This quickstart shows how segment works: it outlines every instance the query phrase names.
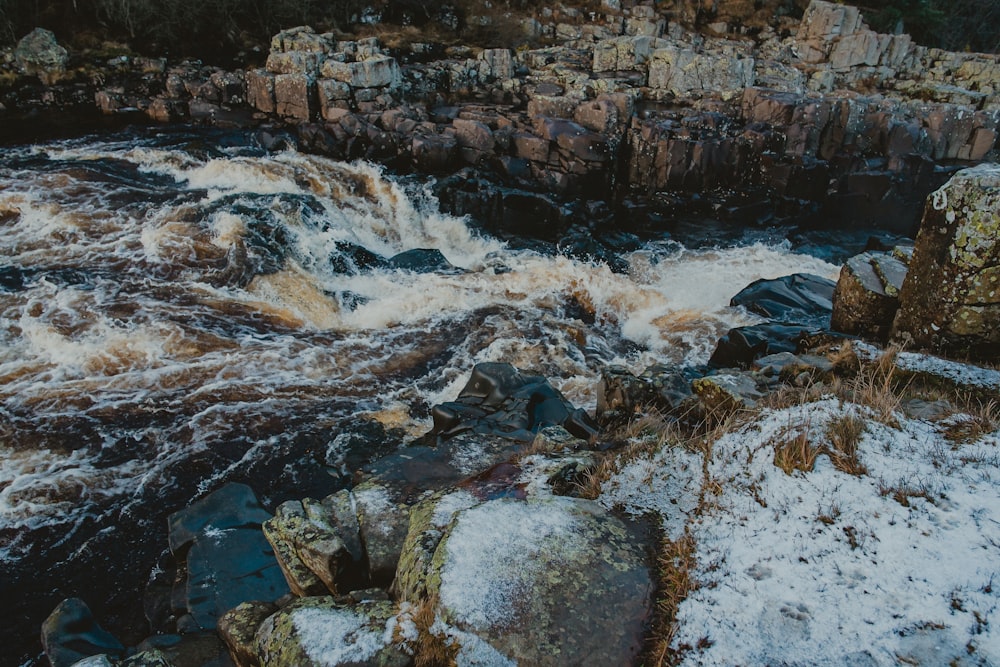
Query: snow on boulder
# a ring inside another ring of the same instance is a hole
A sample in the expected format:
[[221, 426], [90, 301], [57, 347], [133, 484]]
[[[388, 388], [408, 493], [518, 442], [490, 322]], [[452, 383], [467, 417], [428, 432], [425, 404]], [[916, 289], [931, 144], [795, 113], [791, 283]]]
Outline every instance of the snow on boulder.
[[[407, 588], [437, 600], [439, 619], [461, 633], [477, 637], [516, 663], [536, 666], [576, 664], [631, 665], [642, 648], [654, 587], [643, 551], [625, 524], [592, 501], [563, 497], [538, 497], [525, 500], [501, 498], [463, 509], [469, 498], [463, 495], [443, 501], [427, 516], [424, 527], [433, 532], [452, 511], [455, 517], [445, 529], [422, 582], [407, 575]], [[413, 566], [427, 565], [426, 557], [413, 560]]]
[[265, 620], [256, 633], [257, 653], [261, 665], [265, 667], [335, 667], [342, 665], [377, 664], [385, 667], [410, 665], [412, 659], [393, 644], [393, 636], [396, 623], [394, 605], [387, 601], [367, 601], [348, 606], [342, 605], [327, 597], [316, 597], [297, 600]]

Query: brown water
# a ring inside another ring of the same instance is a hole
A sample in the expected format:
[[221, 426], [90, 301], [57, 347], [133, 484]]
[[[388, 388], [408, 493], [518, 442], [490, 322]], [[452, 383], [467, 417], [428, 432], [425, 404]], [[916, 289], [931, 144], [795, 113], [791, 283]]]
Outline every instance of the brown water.
[[[0, 586], [9, 611], [0, 661], [19, 665], [35, 656], [37, 625], [62, 596], [79, 595], [127, 642], [143, 632], [137, 594], [165, 548], [164, 516], [227, 481], [247, 481], [269, 506], [286, 498], [328, 493], [348, 483], [352, 469], [429, 428], [429, 406], [457, 395], [475, 362], [504, 361], [547, 377], [577, 405], [593, 408], [594, 386], [603, 365], [617, 362], [638, 371], [651, 363], [702, 364], [725, 329], [755, 320], [727, 305], [730, 297], [754, 279], [804, 271], [833, 276], [837, 267], [774, 243], [692, 251], [672, 242], [652, 242], [628, 256], [629, 274], [561, 256], [510, 247], [474, 232], [466, 220], [440, 214], [425, 184], [404, 184], [369, 164], [348, 164], [291, 152], [264, 155], [241, 137], [148, 134], [5, 149], [0, 160]], [[459, 270], [427, 273], [361, 267], [357, 247], [385, 258], [414, 248], [436, 248]]]

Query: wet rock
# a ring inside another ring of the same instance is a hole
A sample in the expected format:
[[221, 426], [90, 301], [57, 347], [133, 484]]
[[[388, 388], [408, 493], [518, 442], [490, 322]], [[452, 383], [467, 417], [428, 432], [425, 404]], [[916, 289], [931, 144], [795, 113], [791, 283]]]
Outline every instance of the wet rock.
[[410, 271], [417, 273], [449, 273], [462, 272], [458, 268], [451, 264], [438, 249], [414, 249], [397, 254], [388, 260], [388, 267]]
[[37, 76], [44, 85], [54, 85], [64, 76], [69, 58], [67, 50], [59, 45], [53, 33], [42, 28], [37, 28], [19, 41], [14, 51], [15, 62], [19, 70], [27, 76]]
[[182, 625], [207, 630], [215, 628], [217, 619], [228, 610], [243, 602], [253, 600], [273, 601], [288, 593], [288, 586], [271, 548], [261, 531], [261, 524], [270, 518], [249, 488], [241, 484], [229, 484], [186, 509], [173, 514], [168, 518], [170, 547], [176, 558], [186, 562], [187, 577], [180, 596], [183, 609], [188, 615]]
[[907, 274], [907, 264], [904, 256], [885, 252], [867, 252], [850, 258], [842, 269], [834, 294], [831, 326], [833, 330], [883, 341], [887, 339], [899, 305], [900, 290]]
[[536, 432], [546, 426], [561, 425], [576, 436], [590, 440], [596, 436], [597, 429], [583, 411], [574, 409], [543, 377], [524, 375], [507, 363], [482, 363], [474, 367], [469, 381], [456, 400], [436, 406], [432, 412], [434, 423], [433, 435], [446, 439], [467, 431], [483, 434], [491, 434], [525, 442], [532, 440]]
[[734, 296], [729, 303], [733, 306], [741, 306], [754, 313], [778, 322], [806, 324], [824, 327], [828, 326], [832, 308], [833, 295], [836, 284], [831, 280], [810, 274], [793, 274], [775, 279], [762, 279], [750, 284]]
[[621, 366], [610, 366], [602, 369], [601, 378], [598, 385], [596, 415], [600, 420], [617, 419], [628, 419], [639, 409], [651, 404], [653, 400], [652, 392], [647, 382], [630, 373], [627, 369]]
[[763, 324], [734, 328], [720, 339], [709, 361], [709, 365], [720, 368], [746, 368], [757, 358], [779, 352], [796, 352], [802, 340], [816, 333], [816, 329], [799, 325]]
[[234, 528], [247, 528], [258, 527], [271, 516], [260, 504], [251, 488], [240, 483], [230, 483], [184, 509], [170, 515], [168, 519], [168, 536], [170, 549], [176, 555], [180, 554], [201, 534], [209, 530], [224, 530]]
[[257, 631], [266, 619], [278, 611], [278, 606], [269, 603], [257, 602], [245, 602], [230, 610], [219, 619], [218, 630], [220, 636], [226, 644], [228, 648], [233, 661], [238, 667], [256, 667], [260, 664], [258, 659], [255, 639]]
[[98, 624], [86, 603], [77, 598], [69, 598], [60, 603], [44, 622], [41, 629], [42, 646], [52, 667], [68, 667], [88, 657], [101, 655], [117, 658], [124, 658], [125, 648], [117, 639]]
[[207, 531], [196, 538], [187, 555], [187, 579], [185, 604], [192, 625], [205, 630], [215, 629], [219, 617], [242, 602], [257, 600], [274, 601], [287, 594], [289, 589], [281, 569], [278, 565], [271, 547], [258, 527]]
[[340, 604], [329, 598], [316, 597], [297, 600], [265, 620], [256, 634], [257, 655], [261, 665], [272, 667], [331, 667], [361, 665], [378, 665], [382, 667], [404, 667], [411, 664], [411, 658], [394, 645], [391, 624], [395, 617], [394, 604], [384, 601], [369, 601], [351, 605]]
[[1000, 165], [985, 164], [958, 172], [951, 180], [928, 199], [909, 270], [900, 292], [900, 307], [892, 328], [892, 339], [906, 344], [949, 354], [988, 359], [1000, 359], [1000, 213]]
[[413, 137], [411, 145], [411, 154], [415, 165], [419, 170], [429, 173], [438, 173], [452, 170], [456, 160], [458, 144], [455, 135], [435, 134], [420, 134]]
[[[437, 613], [447, 623], [478, 638], [500, 654], [520, 664], [545, 665], [584, 664], [630, 664], [641, 651], [653, 588], [643, 552], [626, 526], [595, 502], [563, 497], [540, 497], [521, 500], [502, 498], [457, 511], [436, 547], [424, 580], [428, 596], [438, 600]], [[455, 505], [443, 511], [439, 504], [438, 513], [447, 516]], [[404, 573], [403, 580], [420, 579]], [[422, 559], [414, 567], [426, 565]]]

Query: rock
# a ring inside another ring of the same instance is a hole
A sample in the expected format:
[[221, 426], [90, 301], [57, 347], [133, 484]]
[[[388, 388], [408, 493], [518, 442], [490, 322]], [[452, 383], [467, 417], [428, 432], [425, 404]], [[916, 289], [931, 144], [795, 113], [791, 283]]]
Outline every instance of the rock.
[[456, 138], [465, 162], [475, 164], [487, 154], [492, 152], [495, 143], [493, 134], [489, 127], [479, 121], [457, 118], [453, 122], [456, 132]]
[[229, 529], [258, 527], [271, 516], [260, 504], [251, 488], [238, 483], [230, 483], [184, 509], [174, 513], [168, 517], [168, 536], [170, 551], [179, 557], [195, 539], [206, 531], [216, 531]]
[[594, 47], [592, 70], [596, 73], [623, 71], [643, 71], [657, 41], [649, 36], [624, 36], [598, 42]]
[[68, 667], [88, 657], [102, 655], [121, 659], [125, 654], [125, 648], [117, 639], [98, 624], [86, 603], [78, 598], [70, 598], [61, 602], [42, 624], [41, 638], [44, 651], [52, 667]]
[[[518, 664], [543, 665], [590, 664], [619, 665], [631, 664], [641, 651], [654, 589], [643, 553], [625, 525], [593, 501], [561, 497], [542, 497], [523, 500], [501, 498], [456, 511], [436, 548], [424, 579], [428, 597], [438, 600], [437, 611], [442, 620], [461, 631], [478, 637], [495, 651]], [[446, 516], [463, 503], [461, 498], [445, 510], [439, 505], [436, 512]], [[413, 580], [407, 573], [400, 573], [403, 580]], [[459, 638], [463, 645], [472, 638]], [[422, 559], [414, 567], [426, 565]]]
[[484, 49], [479, 56], [479, 60], [481, 61], [480, 72], [481, 77], [485, 80], [502, 82], [511, 79], [514, 75], [514, 64], [513, 55], [510, 49]]
[[261, 531], [261, 524], [270, 518], [249, 488], [241, 484], [229, 484], [168, 518], [170, 548], [176, 558], [186, 561], [187, 579], [183, 594], [183, 605], [191, 624], [206, 631], [215, 628], [217, 619], [228, 610], [243, 602], [253, 600], [273, 601], [288, 593], [288, 588], [271, 548]]
[[718, 343], [709, 361], [709, 365], [720, 368], [746, 368], [757, 358], [779, 352], [796, 352], [802, 340], [815, 333], [815, 329], [799, 325], [763, 324], [736, 328], [729, 331]]
[[272, 52], [287, 52], [291, 51], [325, 53], [334, 50], [334, 42], [331, 36], [326, 34], [317, 34], [310, 26], [299, 26], [281, 31], [272, 37], [270, 48]]
[[365, 60], [353, 62], [342, 62], [334, 60], [326, 60], [322, 65], [320, 72], [321, 76], [349, 84], [353, 88], [380, 88], [384, 87], [393, 88], [397, 87], [401, 81], [400, 69], [395, 58], [382, 55], [375, 55]]
[[324, 503], [307, 498], [300, 501], [287, 501], [277, 508], [275, 516], [263, 524], [264, 535], [275, 550], [279, 564], [293, 593], [299, 596], [320, 595], [330, 593], [347, 592], [341, 583], [345, 574], [356, 579], [363, 556], [359, 548], [353, 552], [340, 536], [342, 529], [333, 510]]
[[233, 661], [238, 667], [256, 667], [260, 664], [257, 656], [256, 639], [256, 632], [266, 619], [278, 611], [278, 607], [270, 603], [258, 602], [245, 602], [230, 610], [219, 619], [218, 630], [220, 636], [226, 644], [228, 648]]
[[273, 74], [261, 69], [248, 70], [246, 74], [247, 96], [247, 101], [249, 105], [265, 113], [272, 113], [276, 112], [275, 91], [275, 78]]
[[192, 623], [201, 629], [210, 630], [216, 627], [218, 618], [241, 603], [255, 600], [274, 601], [289, 593], [289, 588], [281, 569], [277, 563], [272, 549], [260, 529], [260, 527], [207, 530], [196, 538], [187, 555], [187, 580], [185, 605]]
[[830, 325], [833, 330], [883, 341], [888, 338], [893, 321], [900, 303], [899, 296], [907, 271], [907, 264], [894, 254], [883, 252], [867, 252], [850, 258], [842, 269], [833, 297], [833, 307]]
[[602, 369], [601, 378], [597, 390], [597, 399], [596, 414], [599, 419], [627, 419], [632, 417], [637, 410], [651, 404], [653, 400], [652, 393], [647, 383], [629, 372], [624, 366], [610, 366]]
[[[178, 635], [159, 635], [148, 638], [135, 647], [138, 653], [130, 659], [134, 660], [139, 655], [146, 654], [150, 657], [143, 665], [163, 664], [172, 667], [232, 667], [233, 663], [225, 645], [215, 632]], [[162, 663], [151, 662], [151, 660], [162, 660]]]
[[743, 373], [724, 373], [696, 379], [691, 385], [706, 414], [718, 416], [725, 415], [739, 409], [753, 409], [765, 394], [758, 389], [756, 381], [751, 375]]
[[394, 576], [409, 525], [408, 510], [396, 489], [391, 485], [376, 478], [372, 478], [360, 484], [353, 489], [352, 494], [360, 528], [360, 534], [367, 558], [370, 577], [374, 585], [388, 585]]
[[452, 135], [430, 134], [420, 134], [413, 137], [411, 145], [411, 153], [415, 166], [420, 170], [426, 173], [438, 173], [452, 170], [457, 152], [457, 139]]
[[378, 665], [382, 667], [404, 667], [411, 664], [411, 658], [394, 645], [392, 629], [395, 617], [394, 604], [386, 601], [367, 601], [352, 605], [339, 604], [330, 598], [316, 597], [297, 600], [265, 620], [256, 634], [257, 655], [261, 665], [268, 667], [331, 667], [363, 665]]
[[319, 74], [322, 54], [314, 52], [300, 51], [290, 51], [286, 52], [270, 52], [265, 65], [267, 71], [276, 75], [287, 74], [297, 74], [315, 77]]
[[582, 411], [576, 410], [543, 377], [523, 375], [511, 365], [500, 363], [482, 363], [474, 366], [469, 382], [455, 401], [437, 405], [432, 411], [434, 426], [431, 434], [446, 439], [468, 430], [483, 434], [492, 434], [525, 442], [532, 440], [537, 431], [547, 426], [560, 425], [578, 437], [590, 440], [596, 436], [597, 428]]
[[313, 117], [315, 110], [315, 82], [310, 76], [303, 74], [279, 74], [274, 77], [275, 112], [282, 117], [300, 121], [308, 121]]
[[907, 275], [900, 291], [900, 307], [892, 328], [891, 339], [905, 344], [948, 354], [994, 360], [1000, 357], [1000, 213], [1000, 165], [984, 164], [957, 172], [946, 185], [932, 194], [927, 203]]
[[438, 249], [413, 249], [397, 254], [388, 260], [388, 267], [405, 270], [417, 273], [461, 273], [460, 269], [451, 264]]
[[542, 138], [555, 143], [573, 157], [586, 162], [606, 162], [610, 157], [606, 137], [590, 131], [575, 122], [556, 118], [549, 118], [541, 117], [537, 122], [539, 133]]
[[829, 327], [833, 295], [836, 284], [831, 280], [810, 274], [794, 274], [775, 279], [762, 279], [750, 284], [734, 296], [730, 302], [730, 306], [742, 306], [751, 312], [781, 323], [807, 324], [822, 327]]
[[53, 33], [42, 28], [36, 28], [19, 41], [14, 51], [15, 62], [19, 70], [27, 76], [37, 76], [44, 85], [53, 85], [59, 81], [65, 73], [69, 58], [67, 50], [59, 45]]
[[754, 58], [698, 53], [691, 49], [675, 47], [669, 47], [652, 52], [649, 68], [649, 86], [680, 96], [700, 95], [708, 93], [721, 95], [723, 99], [728, 99], [742, 93], [745, 88], [753, 84], [754, 76]]

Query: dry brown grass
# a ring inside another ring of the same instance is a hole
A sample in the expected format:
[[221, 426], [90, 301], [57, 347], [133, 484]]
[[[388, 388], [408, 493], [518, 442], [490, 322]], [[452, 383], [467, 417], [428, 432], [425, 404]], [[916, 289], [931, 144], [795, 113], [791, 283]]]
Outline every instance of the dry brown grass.
[[411, 617], [419, 633], [418, 639], [414, 648], [414, 667], [452, 667], [456, 665], [457, 647], [444, 636], [434, 633], [431, 629], [435, 622], [436, 618], [437, 598], [432, 598], [423, 601], [417, 606]]
[[685, 651], [692, 647], [682, 647], [676, 650], [671, 645], [678, 626], [676, 619], [679, 606], [697, 586], [693, 573], [697, 564], [696, 557], [696, 543], [691, 535], [686, 534], [676, 540], [663, 539], [658, 559], [660, 592], [657, 604], [657, 616], [653, 630], [649, 657], [649, 664], [659, 667], [666, 667], [678, 664]]
[[1000, 403], [996, 399], [983, 402], [972, 399], [960, 402], [962, 412], [968, 415], [968, 418], [950, 423], [945, 429], [944, 437], [951, 442], [958, 444], [973, 442], [1000, 429]]
[[811, 442], [809, 429], [807, 428], [793, 435], [779, 440], [774, 447], [774, 465], [790, 475], [796, 470], [807, 472], [812, 471], [817, 457], [822, 450]]
[[844, 414], [830, 421], [827, 427], [827, 437], [831, 446], [826, 450], [836, 468], [846, 473], [857, 476], [864, 475], [868, 472], [867, 467], [862, 464], [858, 457], [858, 445], [865, 430], [865, 423], [863, 419], [853, 414]]

